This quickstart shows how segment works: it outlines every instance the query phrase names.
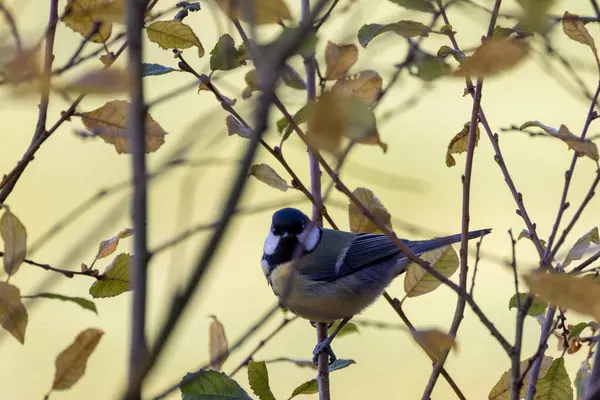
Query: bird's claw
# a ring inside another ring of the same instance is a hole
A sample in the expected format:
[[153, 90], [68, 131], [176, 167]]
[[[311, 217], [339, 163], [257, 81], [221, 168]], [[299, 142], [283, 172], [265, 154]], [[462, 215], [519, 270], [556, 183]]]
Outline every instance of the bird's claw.
[[321, 353], [327, 353], [329, 361], [328, 365], [330, 365], [337, 359], [332, 349], [331, 348], [330, 343], [326, 341], [325, 341], [318, 344], [313, 351], [313, 363], [318, 366], [318, 358]]

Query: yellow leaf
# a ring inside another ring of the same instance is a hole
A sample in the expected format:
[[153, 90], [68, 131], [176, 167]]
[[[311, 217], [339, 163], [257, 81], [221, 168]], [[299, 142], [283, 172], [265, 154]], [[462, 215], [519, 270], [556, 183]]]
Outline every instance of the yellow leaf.
[[[436, 289], [442, 282], [415, 263], [411, 263], [406, 270], [404, 282], [404, 289], [407, 297], [416, 297], [430, 292]], [[420, 255], [422, 259], [430, 263], [431, 267], [443, 275], [448, 278], [452, 276], [458, 268], [459, 264], [458, 256], [452, 246], [447, 246]]]
[[600, 61], [594, 39], [593, 38], [585, 26], [584, 22], [578, 19], [579, 17], [575, 15], [568, 12], [565, 12], [563, 16], [562, 23], [562, 27], [565, 34], [571, 39], [578, 42], [589, 46], [592, 50], [597, 63], [600, 64]]
[[250, 98], [253, 92], [263, 90], [259, 86], [257, 71], [254, 69], [247, 72], [244, 78], [247, 86], [242, 92], [242, 99], [246, 99]]
[[454, 337], [438, 330], [417, 330], [413, 332], [413, 336], [415, 339], [422, 347], [434, 362], [438, 360], [444, 353], [446, 351], [452, 348], [456, 349], [457, 345]]
[[107, 240], [105, 240], [100, 243], [98, 252], [95, 259], [100, 259], [105, 257], [115, 252], [118, 246], [119, 240], [130, 236], [133, 234], [133, 230], [128, 228], [121, 231], [115, 236]]
[[57, 356], [55, 363], [56, 370], [52, 390], [65, 390], [71, 388], [85, 373], [87, 361], [95, 349], [104, 333], [103, 331], [95, 328], [89, 328], [79, 334], [73, 343]]
[[72, 82], [65, 84], [61, 87], [59, 85], [58, 89], [67, 92], [73, 92], [90, 94], [91, 93], [110, 93], [123, 92], [128, 90], [128, 86], [129, 76], [127, 72], [123, 70], [113, 69], [101, 69], [103, 70], [92, 71], [85, 74]]
[[[488, 400], [510, 400], [510, 394], [511, 368], [508, 371], [504, 372], [500, 379], [492, 389], [488, 396]], [[552, 357], [544, 356], [542, 360], [539, 375], [539, 380], [545, 377], [552, 363]], [[523, 380], [523, 386], [520, 393], [520, 398], [524, 398], [526, 391], [529, 377], [530, 377], [531, 370], [530, 368]], [[521, 374], [526, 370], [530, 360], [525, 360], [520, 362], [520, 370]]]
[[325, 51], [326, 71], [324, 77], [328, 80], [334, 80], [346, 75], [347, 71], [358, 61], [358, 49], [354, 44], [338, 46], [330, 41], [328, 41]]
[[[446, 163], [447, 167], [451, 167], [456, 164], [455, 160], [452, 154], [459, 154], [467, 151], [468, 141], [470, 126], [470, 122], [468, 122], [464, 125], [463, 129], [452, 138], [448, 146], [446, 156]], [[475, 146], [477, 146], [478, 141], [480, 132], [477, 124], [476, 129], [476, 133]]]
[[288, 188], [287, 182], [277, 174], [277, 173], [273, 168], [266, 164], [258, 164], [252, 166], [250, 170], [249, 175], [254, 176], [259, 180], [274, 188], [278, 189], [285, 192]]
[[258, 25], [278, 23], [283, 20], [290, 20], [292, 17], [289, 9], [283, 0], [216, 0], [218, 6], [228, 17], [234, 20], [240, 20]]
[[586, 139], [582, 139], [570, 132], [568, 128], [562, 124], [558, 130], [552, 127], [545, 125], [538, 121], [528, 121], [521, 125], [519, 129], [522, 130], [529, 127], [535, 126], [540, 128], [549, 135], [559, 139], [568, 145], [568, 147], [574, 150], [579, 157], [584, 156], [584, 155], [594, 160], [599, 161], [599, 152], [596, 144], [590, 140]]
[[340, 96], [347, 97], [355, 97], [360, 99], [370, 106], [379, 98], [382, 90], [382, 79], [376, 71], [366, 70], [354, 75], [347, 75], [338, 79], [332, 88], [332, 92]]
[[376, 118], [372, 109], [362, 100], [356, 97], [343, 97], [331, 91], [326, 91], [309, 107], [308, 130], [307, 137], [313, 146], [320, 148], [335, 155], [339, 154], [342, 136], [360, 143], [380, 145], [385, 152], [388, 146], [380, 140], [376, 123]]
[[563, 267], [567, 267], [573, 260], [580, 260], [585, 254], [589, 248], [592, 243], [596, 244], [600, 244], [600, 238], [598, 228], [594, 226], [594, 228], [577, 240], [575, 244], [569, 251], [563, 263]]
[[[391, 216], [384, 206], [370, 189], [358, 187], [351, 193], [368, 209], [378, 218], [378, 220], [390, 229], [392, 229]], [[351, 232], [360, 233], [371, 233], [382, 234], [383, 232], [365, 216], [362, 213], [351, 201], [349, 204], [349, 226]]]
[[209, 350], [211, 367], [215, 370], [220, 370], [228, 355], [228, 342], [225, 333], [224, 327], [218, 320], [215, 315], [211, 317], [213, 318], [209, 330]]
[[2, 237], [4, 244], [4, 254], [3, 258], [4, 268], [8, 275], [15, 275], [26, 256], [27, 244], [27, 233], [25, 228], [18, 218], [5, 206], [6, 210], [0, 220], [0, 236]]
[[164, 49], [185, 49], [194, 46], [198, 47], [198, 53], [199, 57], [203, 56], [205, 52], [203, 47], [197, 36], [189, 26], [178, 20], [172, 20], [168, 21], [158, 21], [151, 24], [146, 29], [149, 40], [156, 43]]
[[89, 290], [90, 295], [95, 298], [99, 298], [114, 297], [130, 290], [129, 281], [129, 267], [131, 263], [132, 256], [126, 253], [121, 253], [110, 263], [102, 275], [101, 279], [94, 282], [91, 286]]
[[594, 317], [596, 321], [600, 321], [600, 284], [592, 280], [577, 278], [564, 274], [534, 271], [528, 275], [524, 276], [524, 278], [531, 290], [533, 292], [550, 303], [562, 307], [584, 314], [590, 315]]
[[575, 151], [578, 157], [584, 156], [584, 155], [596, 161], [598, 161], [600, 157], [596, 143], [595, 143], [590, 140], [586, 139], [582, 139], [571, 132], [569, 130], [565, 125], [561, 125], [559, 129], [557, 137], [568, 145], [572, 149]]
[[106, 12], [107, 8], [114, 7], [109, 0], [69, 0], [65, 8], [62, 20], [69, 28], [85, 37], [91, 33], [95, 22], [99, 22], [103, 21], [99, 27], [97, 33], [91, 36], [89, 40], [96, 43], [103, 43], [107, 41], [111, 35], [112, 31], [112, 21], [114, 17], [107, 17], [112, 14]]
[[487, 40], [476, 50], [472, 56], [468, 57], [462, 62], [460, 66], [453, 74], [455, 76], [480, 78], [494, 75], [512, 68], [519, 64], [528, 55], [528, 45], [522, 41], [492, 38]]
[[[118, 154], [130, 153], [129, 149], [127, 124], [127, 120], [129, 101], [114, 100], [93, 111], [81, 113], [82, 121], [86, 128], [96, 135], [100, 136], [104, 141], [114, 145]], [[148, 114], [146, 117], [146, 152], [150, 153], [155, 151], [163, 145], [165, 140], [164, 136], [167, 134], [157, 122]]]
[[26, 310], [21, 301], [20, 292], [18, 288], [10, 284], [4, 282], [0, 282], [0, 325], [21, 343], [24, 344], [26, 329], [28, 321], [28, 315]]

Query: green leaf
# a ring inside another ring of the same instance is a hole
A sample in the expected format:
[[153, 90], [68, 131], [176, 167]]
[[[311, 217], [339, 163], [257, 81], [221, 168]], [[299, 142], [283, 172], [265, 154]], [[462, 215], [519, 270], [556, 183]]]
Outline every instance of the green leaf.
[[[353, 333], [359, 333], [359, 330], [357, 325], [351, 322], [348, 322], [338, 333], [335, 338], [339, 338]], [[336, 321], [335, 321], [333, 325], [328, 329], [328, 334], [331, 334], [336, 328], [339, 324], [340, 320]]]
[[568, 338], [569, 340], [576, 337], [579, 337], [583, 330], [589, 326], [590, 326], [590, 324], [585, 322], [580, 322], [572, 327], [569, 333]]
[[316, 379], [312, 379], [312, 380], [305, 382], [296, 388], [293, 392], [289, 399], [291, 399], [297, 396], [297, 395], [306, 394], [313, 394], [318, 393], [318, 383]]
[[450, 73], [452, 68], [443, 59], [424, 53], [426, 55], [412, 64], [416, 69], [416, 71], [410, 70], [411, 75], [415, 76], [427, 82], [430, 82], [446, 75]]
[[511, 34], [517, 32], [515, 29], [498, 26], [496, 26], [493, 31], [492, 36], [492, 37], [504, 39], [508, 38]]
[[224, 34], [219, 39], [214, 48], [211, 50], [210, 65], [210, 70], [231, 70], [239, 67], [246, 62], [242, 60], [240, 63], [240, 53], [238, 49], [236, 49], [233, 38], [228, 34]]
[[[535, 316], [542, 315], [545, 311], [548, 305], [546, 301], [534, 295], [533, 301], [528, 311], [527, 315]], [[517, 308], [517, 296], [516, 294], [511, 297], [509, 304], [509, 309]], [[519, 300], [519, 304], [523, 305], [528, 295], [527, 293], [519, 293], [518, 296]]]
[[405, 38], [421, 36], [427, 37], [431, 31], [431, 28], [419, 22], [407, 20], [404, 20], [385, 25], [377, 24], [366, 24], [361, 27], [358, 32], [358, 40], [362, 47], [366, 48], [370, 41], [381, 34], [387, 32], [393, 32]]
[[[316, 33], [311, 31], [310, 33], [304, 35], [304, 38], [302, 42], [298, 47], [294, 53], [300, 55], [304, 58], [309, 58], [315, 54], [315, 50], [318, 39]], [[298, 34], [299, 27], [285, 27], [280, 35], [278, 39], [279, 40], [285, 39], [287, 41], [288, 39], [295, 38]]]
[[204, 55], [204, 48], [196, 35], [190, 27], [178, 20], [171, 20], [169, 21], [157, 21], [147, 26], [146, 31], [149, 40], [156, 43], [164, 49], [184, 49], [195, 46], [198, 50], [198, 56], [201, 57]]
[[553, 361], [546, 375], [536, 383], [536, 394], [535, 399], [542, 400], [573, 400], [573, 391], [570, 380], [565, 367], [563, 358], [561, 357]]
[[245, 390], [234, 380], [230, 378], [224, 373], [211, 370], [203, 370], [196, 373], [189, 373], [185, 375], [180, 384], [181, 396], [182, 400], [253, 400]]
[[146, 76], [163, 75], [177, 70], [173, 68], [154, 63], [144, 63], [142, 64], [143, 68], [142, 76]]
[[97, 314], [97, 309], [95, 304], [91, 301], [87, 299], [80, 297], [76, 297], [66, 296], [58, 294], [52, 293], [40, 293], [38, 294], [27, 297], [30, 298], [40, 298], [55, 299], [74, 303], [78, 305], [84, 309], [89, 310]]
[[[528, 230], [527, 229], [523, 229], [520, 233], [517, 239], [517, 241], [519, 241], [523, 238], [526, 238], [532, 241], [532, 239]], [[546, 246], [546, 241], [540, 239], [540, 242], [543, 248], [544, 250]]]
[[[511, 369], [504, 372], [498, 382], [493, 387], [488, 396], [488, 400], [510, 400], [511, 396]], [[544, 356], [541, 363], [539, 375], [539, 379], [545, 377], [552, 363], [552, 357]], [[531, 367], [523, 380], [523, 386], [521, 389], [519, 398], [525, 398], [526, 390], [531, 372]], [[520, 361], [520, 368], [521, 374], [527, 369], [528, 365], [531, 361], [531, 359]]]
[[434, 6], [431, 1], [427, 0], [389, 0], [402, 7], [412, 10], [426, 12], [433, 12], [436, 10]]
[[5, 211], [0, 220], [0, 236], [4, 243], [4, 256], [3, 254], [4, 269], [9, 276], [15, 274], [26, 257], [27, 245], [27, 234], [26, 229], [19, 219], [5, 206]]
[[[293, 118], [297, 125], [307, 122], [310, 116], [311, 111], [314, 107], [314, 103], [308, 103], [297, 111], [293, 116]], [[287, 118], [283, 117], [281, 120], [277, 121], [278, 131], [280, 125], [282, 126], [280, 132], [284, 131], [282, 140], [285, 141], [293, 131], [292, 125], [288, 124]]]
[[290, 65], [285, 64], [281, 71], [281, 76], [285, 84], [290, 87], [299, 90], [306, 90], [306, 84], [303, 79], [301, 75], [294, 69]]
[[[423, 269], [416, 263], [412, 263], [407, 267], [405, 275], [404, 286], [406, 297], [416, 297], [430, 292], [436, 289], [442, 282]], [[459, 265], [459, 260], [455, 250], [451, 245], [422, 254], [421, 258], [430, 263], [432, 267], [443, 275], [448, 278], [453, 275]]]
[[273, 168], [266, 164], [256, 164], [258, 165], [253, 165], [250, 169], [249, 175], [253, 176], [262, 182], [274, 188], [278, 189], [282, 191], [287, 191], [289, 186], [285, 180], [279, 176]]
[[570, 249], [563, 263], [563, 267], [567, 267], [573, 260], [578, 260], [582, 259], [585, 254], [592, 243], [596, 244], [596, 245], [600, 244], [600, 239], [598, 229], [599, 228], [595, 227], [594, 228], [578, 239], [574, 246]]
[[329, 365], [329, 372], [331, 372], [343, 369], [351, 365], [356, 363], [354, 360], [350, 359], [336, 359], [333, 363]]
[[[318, 383], [316, 379], [312, 379], [312, 380], [305, 382], [296, 388], [293, 392], [289, 399], [301, 394], [314, 394], [318, 392]], [[333, 363], [329, 365], [329, 372], [331, 372], [345, 368], [350, 365], [355, 364], [355, 360], [345, 359], [336, 359]]]
[[579, 400], [584, 400], [591, 373], [591, 369], [589, 361], [586, 359], [581, 363], [581, 367], [577, 370], [576, 376], [574, 380], [574, 384], [576, 391], [577, 396], [576, 399]]
[[258, 396], [260, 400], [276, 400], [270, 388], [269, 381], [268, 372], [266, 364], [264, 361], [260, 362], [250, 361], [248, 365], [248, 378], [250, 386], [254, 394]]
[[128, 291], [130, 290], [128, 278], [129, 278], [129, 266], [133, 257], [126, 253], [121, 253], [111, 262], [102, 275], [102, 279], [97, 281], [92, 284], [89, 290], [90, 295], [95, 298], [100, 298], [113, 297]]

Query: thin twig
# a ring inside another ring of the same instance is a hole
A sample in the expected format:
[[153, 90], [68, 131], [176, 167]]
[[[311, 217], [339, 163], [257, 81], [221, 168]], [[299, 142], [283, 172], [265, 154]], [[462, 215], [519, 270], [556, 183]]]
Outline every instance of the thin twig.
[[[468, 282], [468, 239], [470, 216], [470, 200], [471, 182], [475, 145], [477, 141], [478, 117], [481, 107], [481, 103], [483, 84], [483, 78], [479, 78], [476, 83], [473, 93], [473, 103], [469, 129], [465, 170], [462, 180], [463, 187], [462, 204], [462, 214], [460, 258], [459, 283], [460, 288], [466, 291]], [[442, 368], [448, 356], [450, 350], [448, 349], [441, 354], [434, 366], [429, 380], [421, 398], [425, 400], [431, 399], [430, 398]], [[449, 330], [449, 335], [456, 337], [458, 330], [463, 319], [466, 302], [465, 298], [459, 296], [457, 300], [456, 308], [451, 326]], [[487, 31], [486, 38], [490, 38], [493, 33], [501, 4], [501, 0], [495, 0]], [[443, 6], [441, 0], [437, 0], [438, 8], [441, 10]]]
[[299, 318], [297, 315], [290, 318], [284, 317], [280, 324], [270, 333], [263, 339], [259, 341], [255, 348], [251, 351], [248, 355], [228, 376], [232, 377], [244, 367], [247, 366], [250, 361], [252, 361], [254, 355], [259, 351], [274, 337], [280, 332], [290, 323]]
[[[53, 267], [46, 263], [41, 263], [28, 259], [24, 259], [23, 262], [30, 265], [39, 267], [45, 270], [55, 272], [63, 275], [68, 278], [73, 278], [75, 275], [88, 276], [92, 277], [98, 280], [102, 278], [98, 275], [95, 275], [92, 270], [80, 271], [74, 271], [61, 269]], [[0, 251], [0, 257], [4, 257], [4, 252]]]
[[[404, 312], [401, 307], [401, 303], [397, 299], [393, 299], [385, 290], [383, 295], [386, 300], [395, 311], [412, 333], [414, 333], [416, 330], [414, 326], [408, 318]], [[441, 374], [454, 391], [459, 399], [466, 400], [466, 398], [456, 383], [442, 365]]]
[[482, 235], [476, 245], [475, 260], [475, 261], [473, 273], [470, 290], [469, 291], [470, 296], [473, 296], [474, 288], [478, 270], [478, 267], [480, 259], [480, 251], [482, 242], [484, 238]]

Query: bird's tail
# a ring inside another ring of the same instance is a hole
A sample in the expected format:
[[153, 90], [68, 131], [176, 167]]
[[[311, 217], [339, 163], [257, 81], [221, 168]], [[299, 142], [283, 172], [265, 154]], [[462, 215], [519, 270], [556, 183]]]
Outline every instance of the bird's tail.
[[[415, 254], [419, 256], [424, 253], [443, 247], [456, 243], [461, 241], [461, 234], [457, 234], [453, 235], [429, 240], [417, 241], [412, 241], [407, 244]], [[491, 232], [491, 229], [484, 229], [480, 230], [472, 231], [468, 233], [468, 240], [473, 239], [481, 237]]]

